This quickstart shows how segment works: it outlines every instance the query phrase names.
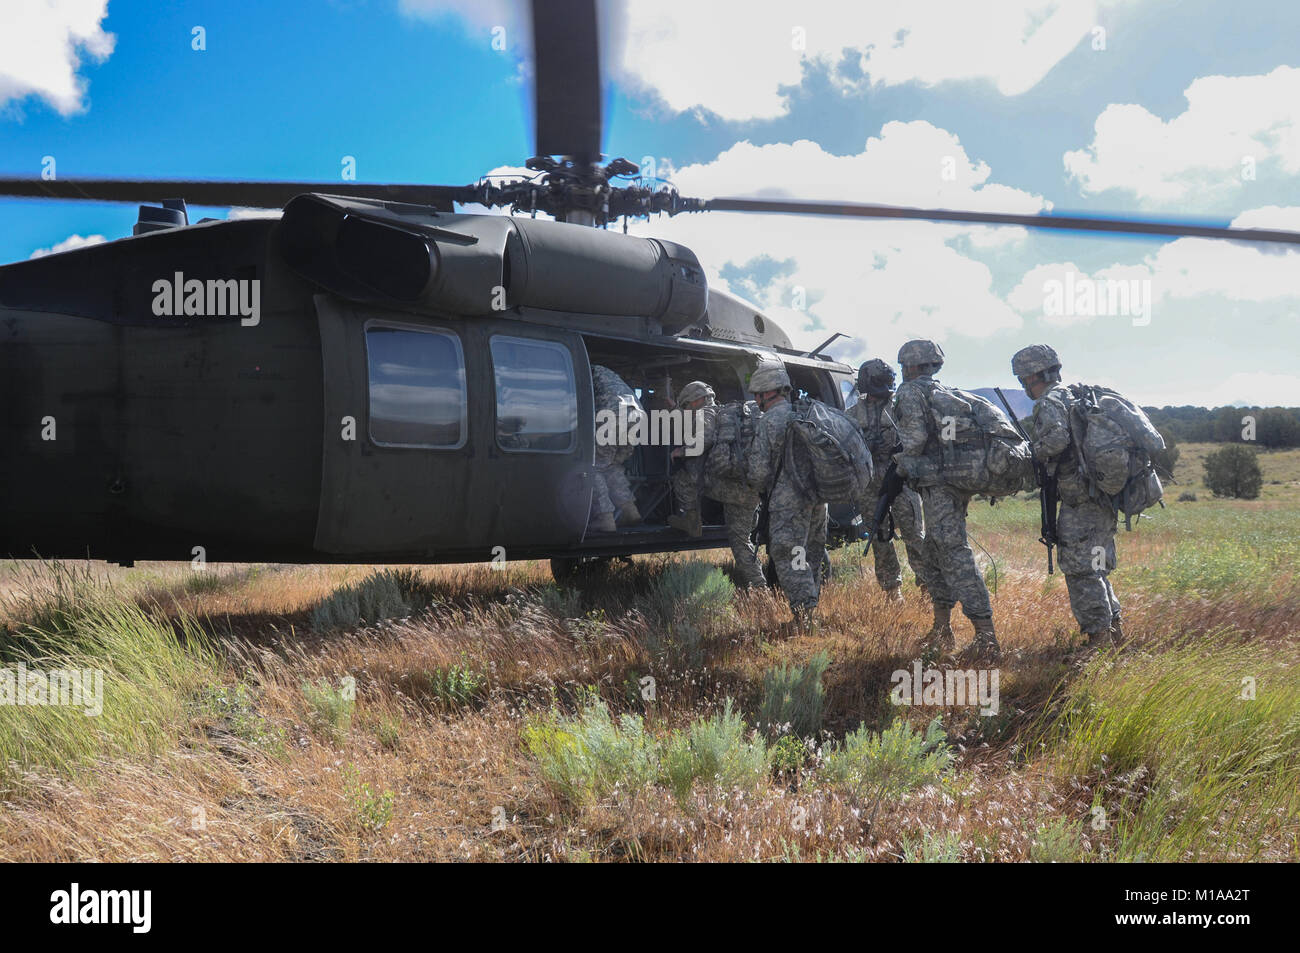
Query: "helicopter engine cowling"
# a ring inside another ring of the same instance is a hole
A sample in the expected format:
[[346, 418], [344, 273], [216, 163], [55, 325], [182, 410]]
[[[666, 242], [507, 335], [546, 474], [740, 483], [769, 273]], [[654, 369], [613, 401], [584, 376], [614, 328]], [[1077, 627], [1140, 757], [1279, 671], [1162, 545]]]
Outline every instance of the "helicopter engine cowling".
[[288, 264], [308, 279], [341, 296], [358, 302], [427, 309], [465, 315], [486, 315], [517, 307], [576, 313], [647, 318], [657, 322], [662, 333], [672, 334], [707, 321], [708, 286], [704, 272], [692, 250], [679, 244], [564, 223], [488, 215], [451, 215], [424, 207], [312, 194], [297, 196], [286, 207], [277, 231], [280, 251]]

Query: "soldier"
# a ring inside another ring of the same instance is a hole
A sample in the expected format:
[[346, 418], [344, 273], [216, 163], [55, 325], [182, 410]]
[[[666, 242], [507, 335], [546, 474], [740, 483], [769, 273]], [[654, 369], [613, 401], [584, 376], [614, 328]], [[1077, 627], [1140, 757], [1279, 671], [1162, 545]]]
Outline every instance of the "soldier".
[[1071, 609], [1090, 649], [1122, 641], [1121, 607], [1107, 576], [1116, 566], [1117, 514], [1111, 500], [1104, 495], [1091, 496], [1070, 431], [1071, 393], [1061, 382], [1061, 363], [1055, 351], [1047, 345], [1033, 345], [1017, 351], [1012, 359], [1012, 368], [1027, 395], [1034, 399], [1032, 445], [1036, 457], [1056, 479], [1061, 504], [1057, 524], [1059, 563], [1065, 576]]
[[[866, 496], [859, 504], [859, 512], [867, 522], [872, 518], [890, 459], [898, 444], [898, 431], [888, 409], [894, 394], [895, 372], [883, 360], [871, 359], [860, 366], [857, 384], [860, 399], [846, 412], [862, 431], [873, 460], [873, 479]], [[923, 548], [924, 536], [921, 499], [915, 490], [905, 486], [895, 499], [889, 513], [902, 538], [912, 571], [923, 592], [928, 592], [928, 569]], [[876, 579], [890, 601], [903, 602], [901, 566], [892, 540], [883, 542], [878, 537], [872, 541]]]
[[774, 563], [779, 582], [788, 599], [797, 623], [802, 626], [810, 620], [819, 600], [819, 573], [825, 550], [828, 513], [826, 503], [805, 498], [798, 484], [811, 485], [811, 473], [787, 473], [787, 465], [811, 467], [809, 462], [786, 452], [787, 436], [793, 411], [788, 398], [792, 388], [784, 365], [778, 361], [764, 361], [751, 375], [749, 388], [763, 413], [758, 423], [747, 463], [747, 480], [752, 489], [768, 497], [768, 551]]
[[908, 477], [922, 498], [925, 530], [924, 546], [925, 562], [934, 571], [926, 581], [934, 611], [934, 623], [922, 641], [924, 646], [950, 651], [956, 646], [950, 621], [952, 608], [958, 600], [976, 630], [973, 642], [962, 652], [962, 659], [994, 661], [1000, 657], [1000, 647], [996, 638], [989, 595], [970, 546], [966, 526], [967, 512], [971, 494], [946, 484], [942, 478], [939, 436], [930, 401], [937, 382], [933, 375], [943, 366], [944, 354], [936, 343], [924, 339], [906, 342], [899, 351], [898, 360], [903, 369], [903, 384], [898, 388], [894, 416], [904, 455], [920, 459], [919, 464], [909, 464]]
[[730, 454], [731, 447], [717, 443], [717, 419], [719, 410], [713, 389], [704, 381], [692, 381], [683, 387], [678, 396], [678, 407], [687, 412], [700, 412], [699, 424], [704, 452], [699, 456], [685, 457], [681, 448], [675, 449], [672, 456], [685, 458], [672, 478], [678, 510], [668, 518], [668, 524], [697, 538], [702, 532], [700, 505], [701, 495], [723, 503], [723, 516], [729, 543], [738, 573], [748, 588], [763, 588], [766, 582], [751, 539], [759, 501], [758, 494], [743, 481], [725, 479], [719, 472], [716, 454]]
[[[594, 484], [591, 506], [590, 529], [597, 532], [616, 532], [619, 525], [637, 524], [642, 522], [624, 466], [636, 448], [629, 443], [602, 444], [598, 441], [595, 450]], [[627, 404], [628, 428], [632, 426], [637, 416], [643, 412], [633, 390], [618, 374], [606, 367], [593, 364], [591, 368], [596, 412], [609, 411], [617, 415], [621, 404]]]

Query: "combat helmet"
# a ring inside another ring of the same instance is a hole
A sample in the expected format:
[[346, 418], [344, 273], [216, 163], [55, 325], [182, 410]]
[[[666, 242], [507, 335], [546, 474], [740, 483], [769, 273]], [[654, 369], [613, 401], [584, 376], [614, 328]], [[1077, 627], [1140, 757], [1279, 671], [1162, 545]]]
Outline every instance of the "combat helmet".
[[783, 363], [777, 360], [761, 361], [751, 375], [748, 386], [748, 392], [755, 394], [790, 389], [791, 385], [786, 369]]
[[882, 360], [878, 359], [872, 359], [865, 362], [860, 366], [857, 379], [857, 388], [860, 394], [877, 397], [886, 396], [894, 390], [896, 375], [892, 367]]
[[931, 365], [941, 367], [944, 362], [944, 354], [941, 348], [933, 341], [926, 339], [917, 339], [905, 343], [900, 349], [898, 356], [898, 361], [900, 365], [905, 367], [910, 366]]
[[713, 405], [716, 401], [716, 396], [712, 387], [703, 381], [696, 380], [684, 385], [677, 395], [677, 404], [684, 405], [704, 397], [706, 405]]
[[1060, 369], [1061, 364], [1060, 360], [1054, 349], [1047, 345], [1032, 345], [1021, 349], [1014, 354], [1011, 361], [1013, 373], [1019, 380], [1037, 373]]

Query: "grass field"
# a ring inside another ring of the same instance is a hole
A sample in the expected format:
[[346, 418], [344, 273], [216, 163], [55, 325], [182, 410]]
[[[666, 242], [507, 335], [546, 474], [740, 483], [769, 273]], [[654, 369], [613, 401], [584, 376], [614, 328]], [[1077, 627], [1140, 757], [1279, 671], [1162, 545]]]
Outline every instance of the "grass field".
[[909, 581], [904, 605], [886, 604], [857, 548], [837, 551], [815, 630], [792, 634], [784, 601], [768, 593], [735, 595], [721, 554], [640, 558], [586, 583], [560, 590], [543, 563], [425, 568], [222, 566], [195, 575], [186, 563], [137, 566], [6, 564], [0, 572], [6, 627], [0, 665], [102, 670], [105, 711], [97, 718], [69, 708], [0, 705], [0, 846], [9, 860], [565, 860], [959, 861], [1300, 860], [1300, 452], [1266, 454], [1260, 501], [1215, 501], [1198, 481], [1206, 447], [1186, 444], [1168, 506], [1121, 535], [1115, 585], [1124, 603], [1129, 643], [1081, 664], [1066, 656], [1075, 634], [1060, 574], [1047, 578], [1033, 500], [972, 505], [971, 531], [988, 572], [1003, 651], [996, 715], [965, 705], [893, 705], [891, 674], [911, 670], [930, 612]]

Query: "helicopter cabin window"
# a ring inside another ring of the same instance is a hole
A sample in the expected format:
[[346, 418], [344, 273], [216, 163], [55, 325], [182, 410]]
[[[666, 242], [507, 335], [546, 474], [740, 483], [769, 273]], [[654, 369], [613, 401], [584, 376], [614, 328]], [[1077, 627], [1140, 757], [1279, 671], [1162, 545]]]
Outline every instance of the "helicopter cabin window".
[[577, 425], [577, 395], [572, 361], [568, 348], [558, 343], [535, 339], [494, 335], [489, 342], [495, 375], [496, 411], [496, 441], [504, 451], [568, 453], [575, 445]]
[[429, 329], [371, 324], [365, 330], [369, 381], [369, 434], [375, 444], [391, 447], [454, 449], [464, 445], [467, 431], [465, 364], [459, 337], [449, 332]]

